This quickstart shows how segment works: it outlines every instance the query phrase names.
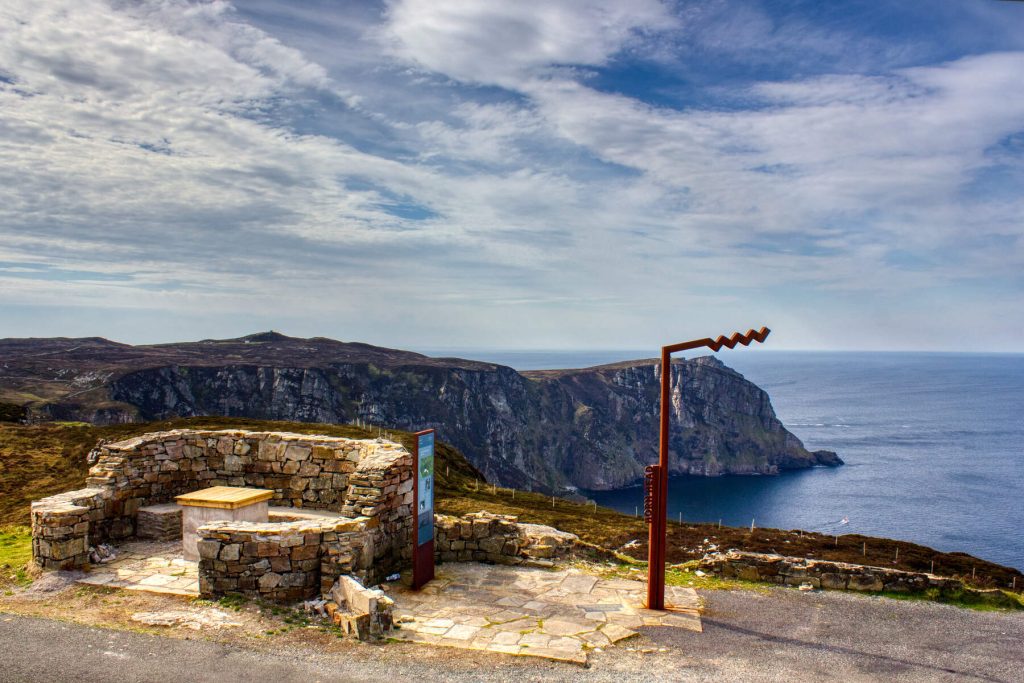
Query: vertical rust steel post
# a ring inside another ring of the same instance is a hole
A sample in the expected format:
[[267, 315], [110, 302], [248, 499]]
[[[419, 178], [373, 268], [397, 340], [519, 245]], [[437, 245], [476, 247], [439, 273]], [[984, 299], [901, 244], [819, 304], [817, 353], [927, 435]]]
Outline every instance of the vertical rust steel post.
[[745, 334], [735, 333], [729, 337], [720, 336], [715, 339], [705, 338], [662, 347], [660, 364], [661, 372], [661, 386], [659, 436], [659, 456], [658, 465], [647, 468], [645, 487], [648, 498], [645, 502], [645, 519], [649, 526], [648, 561], [649, 565], [647, 603], [648, 609], [665, 610], [665, 568], [667, 548], [667, 507], [671, 377], [671, 355], [675, 352], [705, 347], [717, 352], [724, 346], [731, 349], [738, 344], [747, 346], [754, 341], [763, 343], [770, 331], [766, 326], [757, 331], [751, 329]]
[[659, 449], [659, 458], [657, 467], [652, 469], [650, 493], [653, 499], [648, 507], [651, 514], [649, 522], [649, 546], [648, 553], [649, 573], [647, 603], [649, 609], [664, 609], [665, 555], [666, 551], [667, 517], [667, 481], [669, 437], [669, 406], [671, 390], [671, 354], [668, 347], [662, 347], [660, 369], [661, 375]]

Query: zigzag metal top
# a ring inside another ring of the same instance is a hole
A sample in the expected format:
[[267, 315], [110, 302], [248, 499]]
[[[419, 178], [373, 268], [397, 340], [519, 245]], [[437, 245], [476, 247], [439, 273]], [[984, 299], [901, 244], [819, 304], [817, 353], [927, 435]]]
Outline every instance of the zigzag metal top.
[[663, 352], [669, 354], [680, 351], [704, 347], [708, 347], [713, 351], [718, 351], [724, 346], [730, 349], [735, 348], [737, 344], [747, 346], [755, 341], [763, 343], [771, 331], [765, 326], [756, 331], [751, 329], [744, 334], [737, 332], [728, 337], [722, 335], [715, 339], [707, 338], [680, 343], [663, 347]]

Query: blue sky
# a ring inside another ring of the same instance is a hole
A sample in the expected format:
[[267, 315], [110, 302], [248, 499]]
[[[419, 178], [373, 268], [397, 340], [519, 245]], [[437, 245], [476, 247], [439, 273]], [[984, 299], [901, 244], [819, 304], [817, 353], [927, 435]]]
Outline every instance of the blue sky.
[[835, 2], [532, 0], [397, 0], [393, 2], [136, 2], [7, 0], [0, 9], [0, 336], [102, 336], [134, 343], [235, 336], [266, 329], [410, 348], [633, 349], [768, 324], [773, 348], [1024, 351], [1015, 335], [1024, 328], [1024, 3], [979, 0]]

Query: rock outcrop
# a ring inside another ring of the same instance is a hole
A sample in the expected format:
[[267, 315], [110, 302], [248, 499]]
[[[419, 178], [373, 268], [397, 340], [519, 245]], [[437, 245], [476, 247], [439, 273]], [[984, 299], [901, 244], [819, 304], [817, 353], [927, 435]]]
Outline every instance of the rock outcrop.
[[[490, 482], [530, 489], [559, 492], [569, 487], [596, 490], [619, 488], [641, 481], [644, 466], [656, 461], [660, 373], [653, 359], [575, 370], [524, 372], [496, 364], [444, 358], [320, 338], [300, 339], [266, 333], [238, 339], [137, 347], [96, 339], [0, 340], [0, 398], [30, 394], [46, 398], [28, 404], [30, 417], [103, 423], [145, 421], [181, 416], [214, 415], [335, 423], [359, 421], [403, 429], [437, 428], [440, 438], [459, 448]], [[673, 364], [670, 469], [673, 473], [713, 476], [725, 474], [774, 474], [787, 469], [842, 464], [836, 454], [826, 451], [809, 452], [777, 419], [766, 393], [712, 356], [678, 361]]]

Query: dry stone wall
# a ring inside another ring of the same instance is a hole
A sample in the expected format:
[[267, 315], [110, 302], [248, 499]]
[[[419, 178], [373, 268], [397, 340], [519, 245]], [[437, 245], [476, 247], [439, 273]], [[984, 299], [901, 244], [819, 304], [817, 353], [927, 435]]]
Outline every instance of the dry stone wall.
[[[90, 456], [96, 458], [87, 478], [88, 488], [33, 502], [34, 557], [42, 567], [83, 567], [88, 561], [87, 550], [90, 545], [134, 537], [138, 530], [139, 508], [171, 503], [176, 495], [218, 485], [265, 488], [275, 490], [271, 505], [330, 510], [352, 517], [365, 516], [377, 520], [366, 532], [372, 534], [372, 551], [381, 572], [392, 572], [410, 557], [412, 487], [413, 483], [412, 457], [401, 445], [381, 439], [367, 440], [277, 432], [253, 432], [241, 430], [175, 430], [148, 434], [116, 443], [102, 444]], [[343, 554], [333, 561], [340, 566], [347, 562]]]
[[137, 512], [136, 527], [137, 538], [142, 539], [160, 541], [173, 541], [182, 539], [183, 526], [183, 512], [181, 507], [173, 503], [167, 503], [142, 507]]
[[874, 592], [883, 591], [918, 593], [931, 589], [938, 589], [943, 592], [963, 590], [964, 586], [960, 580], [923, 573], [918, 573], [886, 568], [854, 564], [739, 551], [709, 554], [700, 563], [701, 568], [724, 577], [797, 586], [808, 584], [815, 588]]
[[377, 525], [373, 532], [373, 557], [370, 568], [377, 574], [369, 578], [377, 579], [399, 570], [411, 562], [412, 552], [412, 516], [414, 476], [412, 455], [403, 449], [401, 457], [396, 457], [393, 451], [382, 451], [369, 454], [360, 460], [357, 468], [349, 477], [346, 498], [340, 512], [347, 517], [365, 516], [376, 520]]
[[435, 558], [436, 562], [457, 561], [475, 561], [505, 564], [516, 564], [524, 562], [542, 562], [568, 554], [575, 546], [579, 539], [573, 534], [542, 525], [532, 524], [520, 524], [516, 516], [495, 514], [482, 511], [459, 517], [435, 514]]
[[201, 596], [214, 596], [236, 593], [277, 602], [292, 602], [329, 592], [339, 576], [350, 574], [363, 578], [373, 574], [371, 564], [373, 535], [368, 533], [375, 524], [371, 518], [362, 517], [355, 519], [331, 519], [276, 523], [222, 522], [202, 526], [199, 530], [199, 586]]
[[83, 489], [53, 496], [31, 504], [32, 544], [33, 557], [38, 565], [45, 569], [73, 569], [88, 565], [90, 540], [89, 533], [90, 527], [102, 518], [104, 504], [103, 489]]

